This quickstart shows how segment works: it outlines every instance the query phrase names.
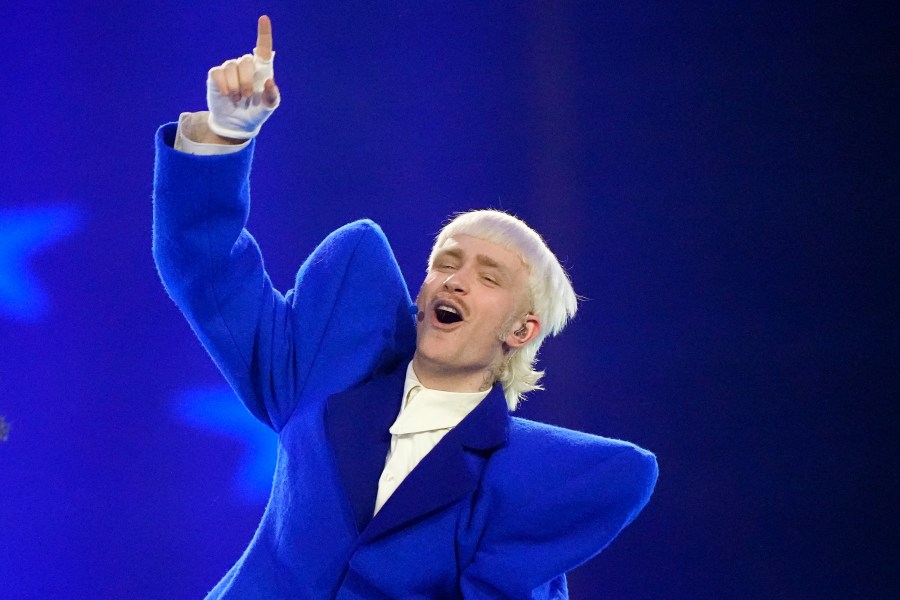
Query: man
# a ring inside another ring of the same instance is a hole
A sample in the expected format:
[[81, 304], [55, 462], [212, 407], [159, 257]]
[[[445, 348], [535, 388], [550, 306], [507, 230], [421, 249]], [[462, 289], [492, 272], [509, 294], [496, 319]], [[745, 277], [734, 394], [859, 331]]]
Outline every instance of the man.
[[342, 227], [326, 238], [300, 268], [293, 289], [283, 296], [274, 290], [264, 270], [257, 245], [245, 228], [249, 204], [248, 181], [254, 137], [280, 99], [272, 74], [272, 38], [269, 18], [261, 17], [255, 53], [212, 69], [207, 84], [209, 112], [186, 115], [158, 132], [154, 206], [154, 257], [168, 290], [233, 388], [254, 414], [279, 434], [278, 460], [270, 501], [254, 538], [241, 558], [212, 591], [210, 598], [567, 598], [565, 573], [599, 552], [634, 518], [649, 498], [657, 475], [654, 456], [629, 444], [509, 417], [523, 393], [539, 387], [534, 362], [541, 340], [561, 329], [576, 310], [576, 298], [563, 268], [538, 235], [515, 217], [495, 211], [476, 211], [456, 217], [438, 236], [431, 254], [428, 273], [413, 305], [385, 236], [373, 222], [361, 221]]

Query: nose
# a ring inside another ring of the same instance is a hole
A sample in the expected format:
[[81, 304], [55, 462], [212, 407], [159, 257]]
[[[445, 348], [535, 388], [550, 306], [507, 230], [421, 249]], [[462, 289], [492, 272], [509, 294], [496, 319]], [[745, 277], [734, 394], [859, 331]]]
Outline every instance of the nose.
[[445, 290], [454, 293], [465, 293], [467, 290], [464, 282], [459, 275], [459, 272], [455, 272], [447, 277], [442, 284]]

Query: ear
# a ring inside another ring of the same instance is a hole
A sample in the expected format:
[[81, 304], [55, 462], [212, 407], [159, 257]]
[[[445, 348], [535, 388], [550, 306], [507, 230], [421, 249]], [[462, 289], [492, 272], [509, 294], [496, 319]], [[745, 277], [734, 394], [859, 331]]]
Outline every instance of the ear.
[[519, 348], [527, 344], [537, 337], [541, 329], [541, 322], [534, 314], [527, 314], [521, 322], [514, 324], [504, 340], [506, 346], [512, 349]]

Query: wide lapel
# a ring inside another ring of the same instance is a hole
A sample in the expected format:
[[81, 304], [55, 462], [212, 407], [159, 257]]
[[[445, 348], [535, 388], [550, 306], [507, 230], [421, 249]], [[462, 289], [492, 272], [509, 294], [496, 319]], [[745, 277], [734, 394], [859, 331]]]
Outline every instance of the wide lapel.
[[488, 396], [437, 444], [405, 479], [361, 534], [359, 543], [371, 541], [441, 508], [474, 491], [478, 484], [485, 461], [492, 450], [506, 443], [508, 431], [509, 415], [501, 386], [496, 385]]
[[326, 408], [326, 430], [344, 488], [353, 511], [358, 531], [362, 531], [372, 518], [380, 476], [385, 464], [391, 437], [389, 430], [399, 411], [404, 382], [405, 362], [392, 373], [375, 379], [355, 389], [333, 395], [328, 400]]

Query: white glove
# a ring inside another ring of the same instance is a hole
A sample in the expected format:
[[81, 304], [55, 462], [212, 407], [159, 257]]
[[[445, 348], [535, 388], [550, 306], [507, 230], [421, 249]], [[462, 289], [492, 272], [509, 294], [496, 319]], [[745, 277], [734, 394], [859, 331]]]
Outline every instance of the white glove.
[[209, 111], [208, 127], [214, 133], [225, 138], [249, 139], [257, 135], [262, 125], [280, 103], [280, 94], [274, 82], [271, 22], [267, 16], [261, 16], [258, 22], [257, 44], [253, 53], [226, 62], [209, 70], [207, 82], [207, 103]]

